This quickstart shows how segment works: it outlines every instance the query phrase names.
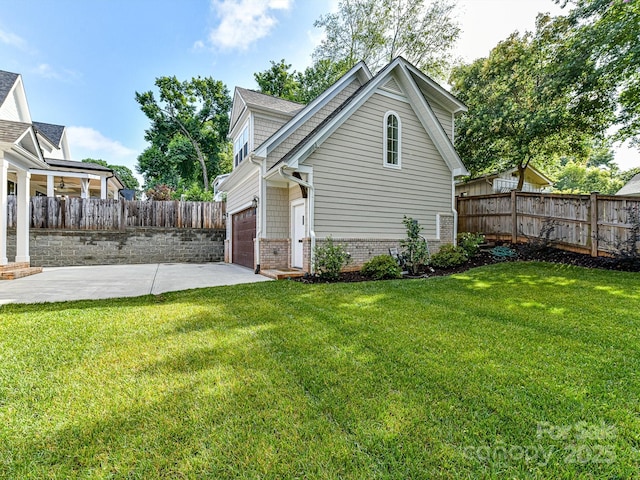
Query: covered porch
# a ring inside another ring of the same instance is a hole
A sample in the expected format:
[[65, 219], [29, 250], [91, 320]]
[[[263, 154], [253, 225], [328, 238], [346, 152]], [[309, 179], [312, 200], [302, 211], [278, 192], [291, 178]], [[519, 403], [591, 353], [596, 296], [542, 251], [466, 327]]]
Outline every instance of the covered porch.
[[311, 240], [314, 236], [313, 227], [313, 200], [312, 169], [304, 168], [296, 171], [275, 169], [264, 177], [264, 200], [260, 207], [260, 213], [265, 220], [259, 240], [259, 258], [261, 273], [276, 278], [283, 278], [300, 275], [311, 270]]
[[[46, 169], [47, 165], [44, 160], [31, 125], [17, 122], [2, 121], [0, 125], [0, 278], [16, 278], [24, 275], [29, 268], [30, 262], [29, 248], [30, 200], [30, 188], [31, 178], [30, 169]], [[9, 180], [13, 178], [16, 201], [16, 229], [15, 233], [16, 245], [14, 258], [7, 258], [8, 229], [7, 224], [7, 215]], [[28, 274], [37, 272], [29, 270]]]

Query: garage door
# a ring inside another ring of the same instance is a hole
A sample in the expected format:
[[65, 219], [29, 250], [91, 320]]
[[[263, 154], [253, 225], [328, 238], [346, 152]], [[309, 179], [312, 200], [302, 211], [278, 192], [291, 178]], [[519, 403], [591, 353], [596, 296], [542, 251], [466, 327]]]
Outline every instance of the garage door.
[[249, 268], [254, 268], [254, 240], [256, 232], [256, 219], [255, 208], [250, 208], [237, 213], [232, 216], [232, 262]]

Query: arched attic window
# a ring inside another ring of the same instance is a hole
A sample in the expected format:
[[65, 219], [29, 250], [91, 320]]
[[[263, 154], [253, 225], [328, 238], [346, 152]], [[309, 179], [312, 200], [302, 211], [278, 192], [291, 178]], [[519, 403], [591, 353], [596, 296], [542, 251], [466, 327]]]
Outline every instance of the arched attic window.
[[384, 117], [384, 124], [383, 128], [384, 132], [384, 161], [383, 165], [386, 167], [399, 169], [401, 166], [401, 124], [399, 116], [394, 111], [388, 111]]

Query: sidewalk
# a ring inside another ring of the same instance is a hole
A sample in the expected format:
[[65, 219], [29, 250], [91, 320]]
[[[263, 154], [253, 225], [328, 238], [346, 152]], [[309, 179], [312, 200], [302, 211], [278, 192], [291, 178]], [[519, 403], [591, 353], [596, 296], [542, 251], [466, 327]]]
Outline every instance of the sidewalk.
[[209, 263], [205, 264], [160, 264], [54, 267], [44, 269], [43, 273], [15, 280], [0, 281], [0, 305], [10, 303], [33, 303], [88, 299], [100, 299], [137, 296], [196, 288], [268, 281], [266, 277], [254, 274], [251, 270], [237, 265], [221, 263]]

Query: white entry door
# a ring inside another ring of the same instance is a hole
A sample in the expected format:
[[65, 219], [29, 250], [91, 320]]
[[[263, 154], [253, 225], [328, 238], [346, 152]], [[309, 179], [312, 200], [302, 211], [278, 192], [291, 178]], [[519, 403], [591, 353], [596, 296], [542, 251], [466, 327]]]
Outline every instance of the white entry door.
[[292, 267], [299, 268], [303, 267], [303, 239], [305, 236], [305, 225], [306, 221], [305, 214], [305, 204], [303, 199], [302, 201], [292, 204]]

